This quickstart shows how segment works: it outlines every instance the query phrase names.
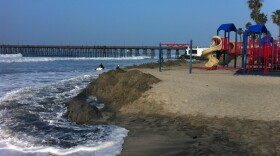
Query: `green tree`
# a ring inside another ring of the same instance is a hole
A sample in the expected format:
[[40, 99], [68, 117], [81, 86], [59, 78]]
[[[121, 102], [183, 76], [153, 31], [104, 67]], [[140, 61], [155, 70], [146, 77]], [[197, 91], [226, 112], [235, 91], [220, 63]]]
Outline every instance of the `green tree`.
[[266, 23], [268, 19], [267, 20], [267, 15], [263, 14], [265, 13], [260, 13], [257, 18], [258, 18], [257, 22], [258, 20], [258, 24], [266, 24]]
[[260, 10], [263, 5], [263, 0], [248, 0], [247, 2], [249, 9], [251, 9], [250, 17], [257, 23], [255, 24], [265, 24], [267, 21], [267, 15], [263, 14], [265, 13], [260, 13]]
[[242, 28], [238, 28], [237, 33], [238, 34], [240, 38], [240, 42], [242, 42], [242, 36], [243, 32], [244, 32]]
[[248, 7], [252, 10], [260, 10], [260, 8], [261, 8], [263, 4], [262, 5], [263, 0], [248, 0], [247, 3], [248, 3]]
[[[250, 22], [246, 23], [245, 27], [247, 31], [252, 25], [252, 24], [253, 23]], [[253, 33], [248, 34], [251, 36], [252, 34]]]
[[275, 13], [274, 11], [271, 17], [274, 24], [275, 23], [278, 27], [279, 30], [278, 39], [280, 42], [280, 10], [276, 10]]
[[248, 22], [248, 24], [247, 22], [245, 26], [246, 30], [248, 30], [251, 25], [252, 27], [252, 23], [250, 22]]

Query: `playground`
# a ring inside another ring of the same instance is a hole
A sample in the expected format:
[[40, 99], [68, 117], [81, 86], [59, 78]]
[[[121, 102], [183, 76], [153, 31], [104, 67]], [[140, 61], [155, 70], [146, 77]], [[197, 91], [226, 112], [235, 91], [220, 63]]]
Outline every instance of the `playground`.
[[[193, 58], [193, 52], [192, 54], [193, 44], [191, 39], [189, 43], [177, 44], [164, 44], [160, 43], [159, 47], [159, 59], [158, 64], [160, 73], [162, 70], [162, 64], [163, 60], [161, 48], [166, 46], [169, 47], [186, 47], [189, 51], [190, 58], [189, 73], [192, 74], [192, 69], [209, 70], [237, 70], [244, 74], [265, 74], [263, 75], [271, 74], [280, 74], [280, 41], [272, 39], [270, 32], [267, 29], [265, 25], [258, 24], [250, 26], [243, 34], [243, 41], [237, 41], [237, 29], [233, 23], [229, 23], [220, 25], [217, 30], [217, 35], [212, 37], [212, 43], [209, 48], [202, 51], [201, 57], [208, 60], [207, 61], [204, 66], [192, 66]], [[232, 41], [231, 36], [233, 39]]]
[[[190, 52], [190, 62], [189, 73], [192, 73], [192, 69], [217, 70], [240, 70], [244, 74], [261, 74], [280, 73], [280, 41], [274, 40], [271, 36], [265, 25], [254, 25], [250, 26], [248, 30], [243, 33], [243, 41], [237, 41], [237, 29], [233, 23], [219, 25], [217, 31], [217, 35], [212, 37], [212, 43], [209, 48], [202, 52], [202, 56], [209, 61], [203, 66], [192, 66], [192, 52]], [[234, 36], [235, 36], [233, 40], [231, 40], [231, 32], [235, 33]], [[240, 60], [238, 64], [238, 59]]]

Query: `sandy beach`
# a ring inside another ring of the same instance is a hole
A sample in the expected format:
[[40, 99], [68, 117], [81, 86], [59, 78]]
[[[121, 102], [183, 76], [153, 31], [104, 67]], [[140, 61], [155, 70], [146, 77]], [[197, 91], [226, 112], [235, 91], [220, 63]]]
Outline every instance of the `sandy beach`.
[[235, 71], [227, 70], [193, 70], [193, 74], [188, 74], [188, 66], [171, 66], [163, 69], [163, 72], [159, 72], [158, 69], [138, 69], [141, 71], [153, 75], [163, 81], [155, 85], [149, 91], [145, 92], [141, 98], [125, 108], [124, 112], [129, 112], [133, 113], [140, 112], [150, 114], [156, 111], [144, 103], [153, 103], [153, 107], [159, 107], [161, 111], [156, 113], [163, 115], [171, 114], [180, 116], [185, 115], [203, 115], [209, 117], [236, 117], [242, 119], [248, 119], [269, 121], [280, 120], [280, 104], [279, 100], [280, 92], [280, 79], [278, 77], [247, 75], [237, 75]]
[[[137, 67], [130, 67], [123, 70], [114, 70], [102, 74], [76, 97], [81, 100], [82, 108], [86, 102], [82, 100], [89, 96], [95, 96], [106, 105], [105, 109], [94, 114], [90, 114], [85, 116], [85, 112], [77, 112], [77, 108], [73, 110], [79, 119], [87, 118], [91, 119], [85, 123], [93, 124], [97, 121], [121, 126], [129, 130], [129, 134], [125, 139], [121, 156], [141, 155], [149, 156], [160, 155], [173, 155], [177, 156], [188, 155], [280, 155], [280, 114], [279, 91], [280, 81], [279, 76], [241, 75], [235, 71], [229, 70], [200, 70], [194, 69], [192, 74], [188, 74], [188, 64], [183, 61], [174, 62], [165, 63], [162, 72], [159, 72], [156, 64], [144, 65]], [[103, 119], [98, 118], [94, 119], [98, 113], [102, 113]], [[193, 66], [203, 66], [203, 63], [197, 63]], [[76, 105], [76, 101], [72, 101], [71, 105]]]

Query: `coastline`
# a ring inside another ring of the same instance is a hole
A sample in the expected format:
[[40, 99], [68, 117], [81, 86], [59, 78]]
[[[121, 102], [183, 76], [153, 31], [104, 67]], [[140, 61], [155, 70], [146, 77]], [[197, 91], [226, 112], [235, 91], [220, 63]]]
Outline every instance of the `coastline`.
[[161, 81], [151, 85], [152, 88], [144, 91], [141, 96], [119, 107], [113, 116], [109, 117], [108, 123], [119, 125], [131, 131], [125, 139], [121, 155], [212, 155], [280, 155], [280, 117], [278, 109], [279, 107], [277, 96], [277, 87], [280, 82], [276, 77], [268, 77], [244, 75], [237, 75], [232, 71], [215, 71], [195, 70], [192, 75], [187, 74], [188, 67], [187, 63], [171, 64], [164, 67], [161, 73], [154, 66], [152, 70], [145, 65], [144, 68], [135, 67], [125, 69], [125, 71], [139, 70], [143, 73], [149, 74], [159, 79]]

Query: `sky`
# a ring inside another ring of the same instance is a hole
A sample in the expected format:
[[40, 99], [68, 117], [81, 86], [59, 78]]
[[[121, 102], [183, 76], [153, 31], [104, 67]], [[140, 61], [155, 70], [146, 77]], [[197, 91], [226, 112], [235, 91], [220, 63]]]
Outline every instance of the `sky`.
[[[247, 4], [247, 0], [144, 0], [0, 0], [0, 44], [40, 45], [118, 45], [120, 46], [133, 45], [145, 46], [156, 45], [160, 43], [189, 43], [192, 38], [194, 45], [201, 46], [209, 46], [211, 41], [211, 37], [216, 34], [216, 30], [221, 24], [230, 23], [234, 23], [236, 27], [245, 29], [245, 24], [248, 22], [254, 23], [250, 18], [250, 11]], [[280, 0], [264, 0], [263, 6], [261, 11], [268, 15], [267, 28], [275, 39], [278, 35], [278, 29], [277, 25], [272, 23], [271, 18], [272, 12], [280, 8]]]

